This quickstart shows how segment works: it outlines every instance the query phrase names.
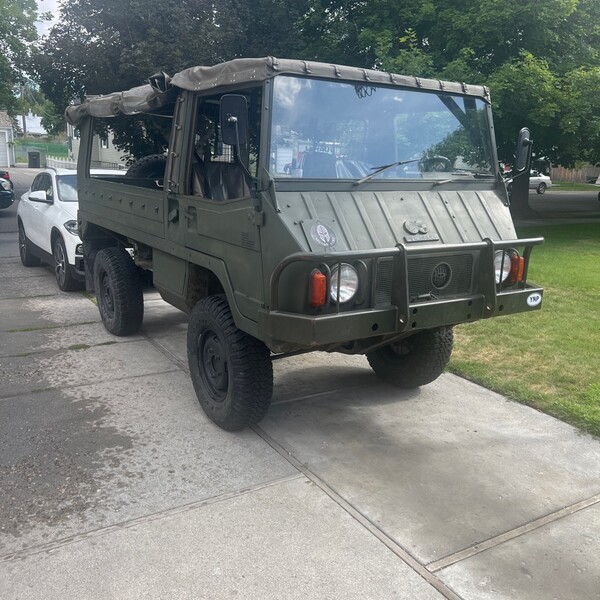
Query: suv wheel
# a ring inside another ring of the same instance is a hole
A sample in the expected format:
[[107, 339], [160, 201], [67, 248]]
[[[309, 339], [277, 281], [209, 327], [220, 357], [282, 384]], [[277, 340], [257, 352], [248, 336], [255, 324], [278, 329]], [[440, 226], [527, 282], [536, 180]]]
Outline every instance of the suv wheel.
[[55, 240], [53, 246], [54, 270], [57, 283], [60, 289], [67, 292], [78, 290], [81, 286], [80, 282], [74, 277], [71, 266], [68, 261], [67, 252], [63, 239], [59, 236]]
[[21, 221], [18, 222], [18, 235], [19, 251], [21, 262], [26, 267], [40, 266], [41, 260], [31, 252], [31, 248], [30, 243], [26, 236], [25, 230]]
[[546, 186], [547, 187], [545, 183], [541, 182], [538, 186], [536, 191], [537, 191], [538, 194], [544, 194], [546, 190]]
[[97, 253], [94, 264], [94, 284], [98, 307], [104, 325], [107, 330], [117, 336], [125, 336], [134, 334], [140, 329], [143, 318], [143, 296], [141, 282], [135, 265], [129, 254], [123, 248], [104, 248]]
[[209, 418], [224, 430], [233, 431], [260, 422], [269, 408], [273, 387], [273, 372], [269, 349], [262, 342], [239, 330], [235, 325], [228, 303], [224, 296], [210, 296], [198, 302], [192, 311], [188, 325], [187, 342], [188, 361], [192, 380], [199, 402]]
[[400, 388], [414, 388], [432, 382], [442, 374], [451, 356], [453, 345], [453, 332], [451, 328], [441, 328], [433, 330], [426, 330], [366, 354], [371, 367], [380, 378]]

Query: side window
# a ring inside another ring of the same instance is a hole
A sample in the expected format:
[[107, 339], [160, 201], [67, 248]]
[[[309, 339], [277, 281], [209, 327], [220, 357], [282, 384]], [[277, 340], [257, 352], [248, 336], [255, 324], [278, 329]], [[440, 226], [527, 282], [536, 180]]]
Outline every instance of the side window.
[[[117, 181], [124, 184], [152, 189], [163, 189], [170, 134], [173, 120], [174, 105], [170, 104], [155, 112], [143, 113], [132, 115], [119, 115], [113, 118], [95, 119], [93, 123], [93, 137], [90, 161], [91, 177]], [[101, 174], [93, 171], [98, 169], [102, 170]]]
[[[191, 190], [192, 194], [219, 201], [250, 197], [251, 178], [257, 176], [260, 139], [261, 87], [232, 92], [246, 97], [248, 109], [248, 143], [240, 148], [239, 155], [234, 147], [222, 142], [219, 125], [219, 110], [221, 95], [217, 95], [199, 98], [190, 155]], [[246, 169], [250, 174], [249, 178]]]
[[34, 179], [31, 186], [31, 190], [32, 192], [37, 191], [44, 189], [43, 186], [44, 174], [42, 173], [43, 174], [38, 174]]
[[49, 174], [43, 174], [43, 180], [41, 189], [45, 190], [48, 199], [54, 199], [54, 192], [52, 178]]
[[52, 187], [52, 181], [51, 176], [47, 173], [39, 173], [35, 178], [33, 182], [31, 187], [31, 191], [45, 191], [48, 199], [53, 199], [54, 195]]

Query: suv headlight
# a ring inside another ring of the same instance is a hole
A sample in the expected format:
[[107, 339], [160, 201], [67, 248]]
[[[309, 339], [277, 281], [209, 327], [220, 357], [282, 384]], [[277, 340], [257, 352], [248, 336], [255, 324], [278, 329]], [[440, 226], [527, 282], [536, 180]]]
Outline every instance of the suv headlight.
[[64, 225], [65, 229], [70, 233], [74, 235], [78, 235], [78, 230], [77, 221], [75, 220], [70, 220], [64, 223]]
[[331, 271], [330, 288], [330, 297], [333, 302], [338, 302], [338, 285], [339, 287], [339, 302], [344, 303], [350, 301], [356, 294], [359, 284], [359, 279], [357, 271], [350, 265], [345, 263], [333, 267]]
[[3, 178], [0, 178], [0, 185], [1, 185], [3, 189], [8, 191], [11, 189], [10, 182], [7, 180]]

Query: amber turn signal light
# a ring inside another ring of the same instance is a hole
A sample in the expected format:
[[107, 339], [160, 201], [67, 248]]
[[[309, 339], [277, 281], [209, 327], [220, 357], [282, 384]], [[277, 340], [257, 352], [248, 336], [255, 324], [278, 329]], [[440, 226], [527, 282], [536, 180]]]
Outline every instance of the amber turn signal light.
[[327, 280], [325, 275], [319, 270], [315, 269], [311, 274], [310, 303], [311, 306], [315, 308], [322, 306], [326, 303], [327, 295]]

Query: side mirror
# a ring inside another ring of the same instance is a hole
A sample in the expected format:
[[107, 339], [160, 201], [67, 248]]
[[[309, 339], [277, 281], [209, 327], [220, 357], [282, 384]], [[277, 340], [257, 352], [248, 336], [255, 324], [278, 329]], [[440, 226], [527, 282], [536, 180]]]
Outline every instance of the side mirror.
[[45, 203], [52, 204], [52, 200], [47, 197], [46, 191], [42, 190], [38, 190], [38, 191], [31, 192], [28, 197], [28, 199], [32, 201]]
[[530, 132], [528, 128], [525, 127], [520, 130], [517, 143], [516, 152], [516, 160], [515, 167], [518, 172], [522, 172], [526, 170], [529, 162], [530, 152], [532, 142], [530, 138]]
[[248, 110], [246, 98], [242, 95], [228, 94], [221, 97], [220, 104], [220, 122], [221, 136], [223, 143], [238, 147], [247, 143], [248, 115]]

